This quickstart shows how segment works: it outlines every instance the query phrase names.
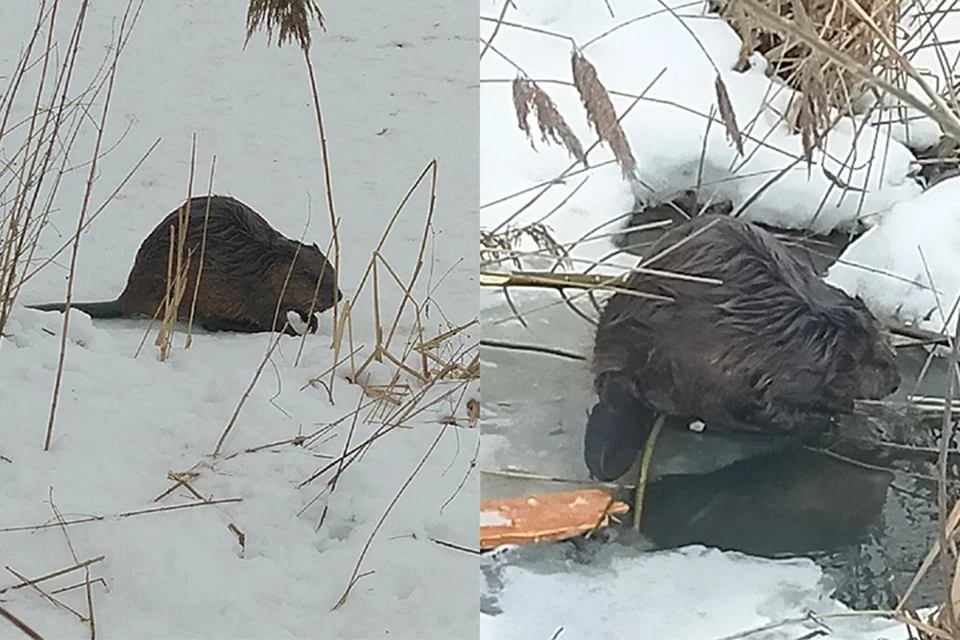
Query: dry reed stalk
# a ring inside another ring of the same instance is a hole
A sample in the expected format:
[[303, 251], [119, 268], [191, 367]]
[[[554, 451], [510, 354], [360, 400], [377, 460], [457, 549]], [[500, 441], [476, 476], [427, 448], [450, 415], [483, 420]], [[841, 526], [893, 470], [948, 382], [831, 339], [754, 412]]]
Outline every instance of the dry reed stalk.
[[[851, 74], [881, 91], [889, 94], [937, 122], [945, 132], [960, 139], [960, 120], [926, 82], [917, 82], [925, 95], [933, 103], [932, 107], [906, 90], [881, 77], [843, 51], [833, 49], [819, 37], [808, 33], [800, 29], [792, 22], [785, 19], [761, 4], [760, 0], [735, 0], [749, 8], [753, 17], [762, 23], [764, 27], [782, 32], [796, 39], [847, 71]], [[918, 71], [907, 61], [902, 64], [904, 70], [909, 69], [910, 78], [921, 77]]]
[[600, 81], [595, 68], [580, 52], [575, 50], [570, 57], [574, 84], [580, 96], [586, 112], [588, 120], [593, 126], [600, 140], [606, 143], [614, 155], [621, 169], [624, 179], [630, 180], [637, 178], [637, 164], [610, 97], [605, 87]]
[[[161, 139], [157, 138], [140, 157], [133, 167], [129, 170], [113, 190], [93, 213], [88, 216], [80, 231], [85, 232], [90, 226], [116, 197], [145, 162], [160, 143]], [[39, 265], [25, 273], [20, 284], [27, 282], [40, 271], [51, 264], [65, 251], [72, 245], [75, 234], [72, 234], [62, 245], [49, 256], [42, 260]]]
[[[85, 587], [87, 582], [80, 582], [55, 589], [50, 592], [52, 594], [66, 593], [66, 592]], [[105, 590], [108, 586], [104, 578], [100, 577], [101, 578], [95, 578], [90, 581], [91, 585], [99, 583]]]
[[[307, 314], [308, 319], [313, 317], [316, 307], [316, 303], [325, 272], [326, 264], [324, 264], [317, 279], [310, 308], [308, 309]], [[301, 337], [294, 363], [295, 367], [299, 366], [300, 361], [309, 331], [305, 331]], [[335, 226], [331, 239], [326, 248], [324, 255], [330, 255], [331, 246], [336, 240], [338, 232]]]
[[276, 30], [278, 47], [282, 47], [287, 41], [295, 41], [304, 52], [309, 51], [311, 45], [310, 20], [315, 19], [320, 27], [325, 29], [324, 18], [320, 9], [314, 0], [250, 0], [247, 16], [247, 29], [245, 46], [257, 30], [265, 30], [269, 42]]
[[329, 382], [327, 385], [328, 394], [330, 403], [334, 404], [333, 390], [335, 385], [336, 373], [341, 351], [343, 339], [345, 332], [350, 336], [350, 357], [352, 362], [353, 355], [356, 351], [352, 341], [352, 317], [354, 305], [354, 300], [359, 297], [359, 292], [351, 299], [344, 300], [342, 312], [336, 319], [332, 340], [333, 354], [333, 365], [329, 372]]
[[[196, 466], [190, 470], [181, 472], [168, 472], [167, 477], [176, 483], [154, 498], [152, 502], [158, 502], [174, 491], [182, 486], [189, 486], [188, 483], [194, 481], [199, 478], [199, 473], [193, 470]], [[192, 489], [188, 489], [199, 499], [204, 499], [195, 493]]]
[[519, 128], [526, 134], [531, 144], [535, 148], [532, 134], [528, 119], [531, 110], [535, 113], [542, 143], [553, 142], [565, 148], [571, 156], [587, 167], [588, 165], [582, 144], [560, 113], [551, 98], [534, 81], [518, 76], [513, 83], [513, 101], [517, 116]]
[[[423, 258], [432, 225], [432, 220], [435, 203], [438, 165], [437, 160], [433, 158], [421, 172], [413, 184], [407, 191], [393, 214], [388, 221], [379, 241], [373, 251], [358, 285], [354, 298], [358, 300], [369, 279], [373, 288], [375, 334], [376, 342], [372, 354], [358, 367], [353, 368], [350, 375], [357, 380], [373, 360], [381, 361], [388, 349], [409, 300], [412, 296], [411, 291], [418, 278], [423, 266]], [[424, 227], [413, 273], [407, 285], [401, 285], [403, 296], [385, 340], [383, 336], [380, 308], [380, 298], [378, 265], [383, 265], [389, 272], [393, 271], [388, 262], [382, 258], [382, 250], [399, 216], [414, 193], [428, 175], [431, 176], [430, 189], [430, 198]], [[338, 339], [334, 341], [335, 349], [339, 347], [339, 343], [342, 339], [342, 332]], [[331, 385], [335, 373], [335, 369], [331, 374]], [[339, 353], [336, 349], [335, 360]]]
[[[953, 433], [953, 402], [960, 379], [958, 364], [960, 357], [960, 324], [958, 322], [950, 344], [947, 387], [943, 405], [941, 428], [937, 467], [938, 471], [938, 515], [937, 538], [896, 607], [899, 620], [929, 637], [953, 639], [960, 638], [960, 628], [958, 624], [957, 609], [960, 604], [960, 555], [957, 548], [957, 539], [960, 534], [960, 501], [956, 501], [948, 514], [947, 478], [949, 465], [950, 445]], [[918, 583], [938, 559], [945, 590], [944, 601], [925, 623], [915, 614], [906, 609], [906, 603]]]
[[587, 357], [583, 355], [566, 350], [538, 345], [523, 344], [506, 341], [487, 339], [482, 339], [479, 346], [483, 347], [494, 348], [552, 355], [577, 361], [587, 361]]
[[[758, 49], [769, 61], [769, 72], [778, 75], [795, 89], [823, 107], [830, 105], [848, 114], [853, 112], [853, 105], [863, 92], [863, 80], [842, 64], [823, 58], [802, 39], [774, 27], [758, 16], [751, 6], [733, 0], [718, 2], [721, 14], [743, 40], [737, 70], [748, 68], [748, 57]], [[871, 70], [883, 68], [889, 61], [889, 51], [884, 40], [893, 38], [899, 15], [898, 5], [886, 0], [858, 0], [855, 4], [842, 0], [760, 0], [765, 9], [791, 22], [807, 34], [821, 39], [831, 47]]]
[[[522, 270], [523, 266], [518, 248], [524, 238], [529, 238], [534, 244], [538, 251], [530, 256], [546, 256], [554, 259], [559, 266], [572, 267], [572, 259], [567, 249], [577, 245], [573, 242], [568, 247], [556, 240], [550, 227], [541, 222], [535, 222], [519, 227], [509, 227], [497, 233], [480, 232], [480, 252], [481, 268], [501, 264], [506, 261], [511, 262], [518, 270]], [[550, 211], [543, 218], [548, 218], [565, 205], [587, 183], [585, 178]]]
[[[616, 292], [631, 293], [628, 289], [623, 288], [624, 276], [604, 276], [570, 273], [534, 272], [497, 272], [481, 271], [480, 286], [506, 288], [539, 288], [601, 290]], [[642, 297], [667, 301], [668, 299], [662, 296], [653, 296], [632, 291]]]
[[333, 365], [319, 374], [307, 381], [300, 389], [301, 392], [309, 386], [315, 386], [318, 384], [325, 384], [322, 379], [336, 366], [343, 364], [346, 360], [354, 355], [361, 350], [364, 346], [360, 346], [339, 360], [335, 360], [334, 365]]
[[59, 599], [49, 593], [32, 582], [22, 574], [18, 572], [9, 566], [5, 566], [5, 569], [20, 580], [30, 582], [29, 586], [40, 595], [42, 599], [46, 600], [58, 608], [75, 616], [82, 622], [86, 621], [83, 615]]
[[[16, 293], [15, 285], [19, 265], [22, 260], [26, 238], [32, 227], [33, 207], [23, 207], [28, 194], [21, 187], [15, 195], [13, 209], [3, 220], [4, 230], [0, 251], [0, 337], [12, 309]], [[32, 52], [42, 29], [45, 4], [41, 4], [36, 24], [0, 103], [3, 108], [3, 115], [0, 121], [0, 140], [3, 140], [21, 83], [26, 76]], [[38, 95], [34, 102], [33, 116], [30, 120], [30, 129], [21, 148], [25, 156], [34, 137], [34, 128], [40, 106], [40, 96], [44, 90], [50, 56], [45, 54], [42, 59]], [[35, 176], [36, 164], [26, 171], [27, 180], [16, 180], [17, 185], [34, 183], [36, 179], [42, 180], [46, 172], [42, 171], [39, 176]], [[46, 50], [50, 51], [57, 11], [59, 4], [55, 2], [52, 8]], [[50, 119], [49, 114], [43, 123], [40, 135], [40, 142]], [[59, 128], [59, 118], [54, 128]], [[46, 113], [53, 114], [52, 108]], [[0, 176], [6, 173], [4, 168]]]
[[88, 611], [88, 625], [90, 633], [90, 640], [96, 640], [96, 618], [94, 612], [91, 576], [88, 568], [84, 570], [85, 578], [85, 592]]
[[[221, 453], [227, 437], [233, 429], [242, 409], [253, 390], [265, 367], [284, 334], [282, 329], [275, 337], [271, 336], [271, 341], [265, 354], [257, 368], [251, 381], [239, 400], [231, 417], [221, 434], [211, 455], [215, 457]], [[285, 323], [283, 329], [285, 330], [288, 323]]]
[[[495, 22], [495, 27], [489, 38], [484, 43], [484, 47], [481, 51], [479, 58], [481, 61], [488, 50], [489, 50], [499, 31], [501, 26], [504, 22], [507, 11], [512, 4], [510, 0], [503, 1], [503, 5], [499, 16]], [[481, 20], [485, 19], [482, 15]]]
[[[31, 579], [24, 580], [19, 583], [0, 589], [0, 594], [4, 593], [8, 591], [20, 589], [24, 587], [28, 587], [75, 571], [85, 569], [92, 565], [105, 560], [105, 556], [101, 555], [84, 561], [77, 561], [75, 558], [75, 564], [65, 568]], [[64, 527], [66, 520], [58, 521], [55, 526]]]
[[[79, 119], [73, 116], [87, 108], [76, 100], [85, 94], [99, 94], [103, 86], [103, 65], [85, 90], [68, 98], [84, 14], [83, 10], [75, 23], [64, 61], [61, 65], [48, 104], [44, 101], [59, 6], [59, 2], [54, 0], [48, 14], [46, 44], [38, 62], [30, 59], [43, 27], [47, 5], [45, 0], [40, 5], [38, 17], [25, 50], [21, 54], [12, 78], [0, 100], [3, 116], [0, 120], [0, 139], [10, 146], [7, 134], [18, 128], [20, 123], [8, 129], [10, 115], [14, 108], [21, 85], [26, 77], [39, 66], [40, 70], [36, 93], [30, 106], [31, 116], [25, 120], [27, 131], [25, 138], [13, 154], [0, 165], [0, 176], [10, 176], [0, 194], [5, 195], [11, 186], [16, 190], [8, 201], [12, 208], [0, 223], [5, 228], [0, 246], [0, 336], [24, 278], [21, 274], [28, 266], [35, 252], [40, 233], [44, 228], [69, 155], [80, 129]], [[51, 171], [55, 175], [45, 205], [38, 211], [38, 201]], [[59, 171], [52, 169], [53, 161], [59, 156], [61, 163]], [[65, 136], [61, 131], [66, 125], [68, 129]], [[75, 121], [70, 132], [69, 120]]]
[[938, 537], [940, 562], [945, 584], [951, 585], [946, 595], [944, 610], [941, 614], [940, 621], [954, 637], [960, 637], [956, 608], [960, 605], [960, 575], [954, 572], [960, 555], [953, 540], [954, 530], [948, 530], [949, 521], [947, 511], [948, 498], [947, 492], [948, 454], [953, 433], [953, 401], [957, 390], [958, 376], [958, 348], [960, 348], [960, 322], [958, 322], [953, 336], [948, 363], [949, 372], [943, 414], [938, 462], [939, 479], [938, 486]]
[[[303, 234], [301, 235], [293, 256], [287, 269], [281, 289], [278, 295], [272, 320], [272, 326], [276, 328], [282, 309], [283, 303], [283, 299], [291, 277], [296, 265], [296, 262], [304, 240], [308, 225], [305, 225]], [[278, 331], [281, 336], [290, 322], [285, 322], [282, 328]], [[311, 318], [307, 318], [308, 327]], [[272, 347], [268, 347], [268, 351], [272, 351]], [[274, 340], [271, 336], [271, 342]], [[280, 336], [277, 336], [278, 341]]]
[[[90, 570], [88, 563], [83, 568], [86, 600], [88, 609], [86, 618], [84, 620], [88, 625], [91, 640], [95, 640], [96, 636], [96, 626], [93, 603]], [[81, 563], [76, 552], [66, 526], [64, 517], [54, 501], [52, 486], [48, 493], [48, 501], [63, 535], [70, 553], [75, 563]]]
[[329, 485], [331, 493], [335, 491], [338, 481], [343, 470], [343, 463], [352, 441], [364, 396], [362, 394], [358, 397], [357, 406], [352, 414], [352, 418], [343, 447], [343, 452], [339, 458], [340, 462], [336, 471]]
[[[166, 360], [173, 345], [173, 338], [181, 304], [187, 288], [192, 250], [184, 257], [189, 227], [191, 200], [193, 196], [196, 165], [196, 154], [197, 136], [195, 132], [191, 139], [190, 160], [186, 200], [178, 211], [176, 228], [172, 224], [169, 228], [170, 233], [165, 294], [162, 302], [161, 322], [154, 344], [159, 347], [159, 358], [161, 362]], [[200, 285], [198, 277], [195, 289]]]
[[[434, 158], [431, 162], [429, 201], [419, 248], [414, 269], [404, 288], [404, 296], [398, 309], [395, 314], [390, 330], [384, 343], [384, 350], [389, 348], [403, 314], [407, 302], [412, 299], [411, 293], [418, 280], [423, 267], [424, 255], [432, 227], [436, 203], [436, 197], [438, 174], [438, 160]], [[384, 261], [385, 266], [389, 267], [388, 263]]]
[[192, 345], [192, 332], [195, 315], [195, 312], [205, 260], [205, 251], [207, 240], [209, 217], [210, 210], [213, 194], [213, 186], [216, 161], [216, 154], [212, 157], [207, 190], [208, 196], [205, 209], [204, 218], [204, 224], [201, 241], [199, 261], [197, 265], [197, 273], [192, 297], [188, 323], [187, 336], [184, 348], [187, 349]]
[[185, 509], [203, 506], [210, 506], [242, 502], [244, 498], [238, 497], [199, 501], [158, 507], [145, 508], [123, 512], [112, 515], [96, 515], [79, 517], [59, 523], [45, 523], [33, 525], [10, 526], [0, 528], [0, 533], [7, 533], [27, 531], [33, 531], [55, 527], [103, 521], [110, 517], [123, 518]]
[[[322, 113], [322, 110], [313, 67], [308, 51], [304, 48], [304, 57], [307, 68], [315, 110], [315, 115], [318, 126], [318, 132], [321, 149], [325, 191], [332, 233], [334, 253], [334, 270], [336, 275], [333, 311], [334, 326], [339, 326], [338, 317], [340, 262], [340, 246], [338, 233], [339, 221], [335, 214], [332, 179], [330, 167], [328, 146]], [[331, 394], [333, 387], [333, 375], [331, 381]]]
[[[554, 178], [543, 182], [492, 202], [481, 205], [481, 209], [531, 191], [536, 191], [535, 195], [510, 215], [503, 219], [488, 233], [494, 235], [508, 228], [511, 223], [525, 211], [531, 207], [553, 187], [561, 183], [573, 173], [578, 172], [577, 167], [579, 163], [575, 161]], [[621, 122], [660, 79], [666, 72], [666, 67], [657, 74], [639, 94], [626, 94], [622, 92], [611, 92], [604, 90], [607, 96], [614, 95], [633, 98], [631, 104], [616, 118], [618, 128]], [[585, 151], [586, 156], [603, 141], [599, 136]], [[570, 85], [568, 82], [556, 81], [557, 84]], [[599, 163], [591, 167], [595, 169], [604, 165]]]
[[232, 522], [227, 525], [228, 530], [232, 532], [237, 537], [238, 543], [241, 549], [241, 556], [245, 553], [246, 547], [246, 534], [233, 523]]
[[[335, 329], [341, 327], [339, 316], [339, 302], [340, 246], [337, 232], [338, 224], [335, 212], [327, 139], [315, 74], [310, 56], [311, 43], [310, 20], [315, 19], [320, 27], [325, 30], [324, 17], [319, 7], [314, 0], [249, 0], [245, 46], [257, 30], [265, 30], [269, 43], [275, 29], [277, 33], [277, 44], [280, 48], [288, 40], [296, 41], [303, 54], [312, 95], [322, 157], [326, 200], [333, 236], [333, 264], [336, 278], [332, 314]], [[335, 368], [329, 384], [329, 392], [332, 402], [335, 374]], [[339, 353], [339, 344], [334, 348]]]
[[[435, 378], [421, 388], [382, 422], [380, 427], [364, 441], [354, 446], [341, 457], [347, 457], [351, 459], [343, 465], [345, 469], [364, 452], [377, 441], [416, 416], [446, 399], [469, 382], [468, 380], [459, 381], [449, 389], [436, 398], [429, 400], [425, 400], [432, 389], [439, 382], [439, 378]], [[298, 488], [302, 488], [316, 480], [330, 470], [340, 465], [340, 457], [320, 468], [298, 484]], [[360, 409], [376, 405], [376, 401], [372, 401]], [[344, 422], [349, 416], [345, 416], [336, 422]]]
[[[127, 5], [121, 23], [108, 76], [108, 84], [101, 113], [84, 194], [72, 247], [58, 361], [48, 421], [44, 441], [44, 451], [48, 451], [51, 445], [56, 412], [62, 380], [68, 339], [69, 319], [81, 230], [89, 207], [91, 194], [95, 177], [113, 90], [119, 58], [124, 48], [128, 19], [132, 30], [140, 10], [130, 16], [132, 0]], [[79, 48], [79, 38], [85, 18], [89, 0], [83, 0], [75, 26], [73, 44], [69, 53], [69, 72], [71, 76]]]
[[409, 486], [419, 473], [438, 445], [446, 432], [446, 428], [442, 426], [436, 437], [419, 462], [397, 492], [379, 519], [365, 542], [346, 587], [344, 591], [332, 609], [337, 611], [346, 601], [353, 588], [361, 576], [360, 571], [363, 562], [377, 534], [396, 504]]
[[0, 616], [6, 619], [32, 640], [43, 640], [42, 636], [31, 627], [4, 607], [0, 605]]

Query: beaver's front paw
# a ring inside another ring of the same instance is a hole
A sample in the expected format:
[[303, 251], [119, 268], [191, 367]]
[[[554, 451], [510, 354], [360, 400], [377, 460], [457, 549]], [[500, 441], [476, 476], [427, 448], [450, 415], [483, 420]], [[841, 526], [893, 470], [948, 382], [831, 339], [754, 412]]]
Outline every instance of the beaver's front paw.
[[296, 335], [302, 335], [307, 332], [315, 334], [319, 327], [319, 320], [316, 314], [309, 315], [305, 312], [298, 310], [289, 310], [286, 315], [290, 330]]

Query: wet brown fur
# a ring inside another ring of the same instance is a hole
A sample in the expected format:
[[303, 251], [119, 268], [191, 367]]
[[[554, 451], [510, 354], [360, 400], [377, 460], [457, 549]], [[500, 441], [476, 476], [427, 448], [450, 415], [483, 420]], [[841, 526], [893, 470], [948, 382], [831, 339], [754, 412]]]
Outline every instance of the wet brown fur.
[[712, 427], [791, 433], [816, 424], [828, 424], [832, 415], [851, 412], [855, 398], [881, 398], [895, 391], [900, 381], [893, 352], [877, 321], [862, 302], [821, 281], [808, 266], [793, 256], [769, 232], [729, 216], [706, 215], [677, 226], [657, 242], [647, 255], [661, 257], [642, 266], [662, 271], [718, 279], [719, 285], [633, 272], [625, 288], [672, 298], [668, 303], [618, 292], [610, 297], [598, 321], [592, 365], [599, 402], [591, 413], [585, 441], [585, 459], [593, 474], [602, 479], [612, 479], [627, 471], [645, 440], [650, 420], [656, 413], [700, 419]]
[[[320, 313], [332, 307], [341, 297], [333, 267], [316, 245], [306, 245], [285, 237], [250, 207], [233, 198], [224, 196], [198, 196], [188, 202], [186, 241], [183, 254], [189, 265], [186, 287], [178, 309], [178, 319], [187, 320], [191, 313], [206, 218], [206, 240], [194, 319], [208, 330], [255, 332], [283, 329], [287, 311], [294, 311], [315, 331], [317, 322], [310, 313]], [[166, 294], [171, 226], [176, 243], [182, 206], [166, 217], [146, 238], [139, 249], [125, 288], [115, 302], [75, 303], [71, 305], [99, 318], [146, 316], [156, 316]], [[63, 303], [34, 306], [42, 310], [63, 310]], [[275, 312], [282, 291], [279, 315]], [[288, 327], [287, 333], [296, 333]]]

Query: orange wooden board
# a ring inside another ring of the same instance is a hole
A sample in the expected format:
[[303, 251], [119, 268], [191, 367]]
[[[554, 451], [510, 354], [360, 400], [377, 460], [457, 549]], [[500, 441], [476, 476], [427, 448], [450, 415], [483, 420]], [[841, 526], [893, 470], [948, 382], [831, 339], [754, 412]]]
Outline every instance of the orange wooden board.
[[486, 500], [481, 503], [480, 528], [480, 546], [483, 551], [505, 544], [517, 544], [568, 539], [608, 525], [610, 515], [625, 513], [630, 509], [626, 503], [615, 501], [600, 489], [583, 490], [525, 497]]

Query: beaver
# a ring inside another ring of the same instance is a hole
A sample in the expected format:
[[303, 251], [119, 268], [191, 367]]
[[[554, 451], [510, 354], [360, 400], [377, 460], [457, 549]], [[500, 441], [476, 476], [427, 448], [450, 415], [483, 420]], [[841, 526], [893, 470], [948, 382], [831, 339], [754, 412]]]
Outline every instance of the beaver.
[[[171, 227], [176, 239], [182, 210], [186, 207], [187, 228], [184, 260], [189, 259], [186, 287], [177, 312], [178, 319], [184, 320], [190, 317], [206, 220], [206, 240], [194, 318], [204, 328], [211, 331], [257, 332], [276, 331], [285, 328], [287, 311], [295, 311], [314, 333], [318, 327], [315, 315], [332, 307], [342, 298], [334, 268], [315, 244], [307, 245], [283, 236], [252, 208], [231, 196], [195, 196], [169, 214], [146, 238], [139, 249], [124, 290], [115, 301], [70, 304], [94, 318], [114, 318], [156, 315], [166, 294]], [[64, 302], [31, 306], [41, 311], [64, 311]], [[295, 335], [296, 331], [286, 324], [285, 333]], [[280, 314], [276, 313], [281, 293]]]
[[[642, 268], [713, 279], [711, 283], [634, 270], [623, 285], [629, 292], [617, 292], [608, 299], [598, 321], [591, 365], [598, 401], [589, 414], [584, 442], [584, 461], [594, 477], [608, 482], [628, 472], [651, 432], [653, 420], [660, 416], [703, 421], [712, 428], [756, 431], [798, 437], [828, 428], [834, 415], [852, 412], [855, 399], [879, 399], [896, 391], [901, 381], [893, 351], [877, 320], [861, 301], [820, 280], [809, 265], [790, 253], [771, 233], [744, 221], [724, 215], [702, 215], [675, 227], [654, 244]], [[657, 294], [669, 300], [630, 295], [629, 291]]]

